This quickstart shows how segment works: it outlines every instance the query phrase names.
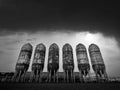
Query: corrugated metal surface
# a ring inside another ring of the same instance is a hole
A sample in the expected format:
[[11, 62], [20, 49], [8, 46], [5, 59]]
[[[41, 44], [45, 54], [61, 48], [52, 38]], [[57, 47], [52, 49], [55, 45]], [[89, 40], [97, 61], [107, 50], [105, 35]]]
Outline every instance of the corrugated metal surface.
[[57, 71], [59, 67], [59, 48], [57, 44], [53, 43], [54, 44], [50, 45], [49, 49], [48, 62], [48, 71], [52, 70], [50, 71], [52, 71], [56, 70], [54, 71]]
[[24, 45], [23, 46], [21, 49], [18, 59], [16, 66], [16, 71], [27, 69], [28, 69], [30, 62], [31, 57], [33, 48], [31, 44], [29, 43], [28, 43]]
[[63, 69], [66, 70], [70, 70], [70, 71], [74, 69], [73, 55], [72, 45], [71, 47], [71, 45], [67, 43], [67, 44], [64, 45], [62, 49], [63, 53], [62, 57], [63, 55]]
[[40, 43], [42, 44], [38, 44], [36, 47], [33, 60], [32, 65], [32, 70], [37, 70], [35, 69], [39, 70], [43, 70], [44, 65], [45, 57], [46, 48], [44, 44]]
[[104, 64], [102, 56], [100, 50], [98, 46], [94, 44], [91, 44], [89, 47], [89, 52], [91, 60], [92, 65], [97, 64]]
[[76, 53], [78, 64], [89, 64], [87, 53], [85, 46], [82, 44], [78, 44], [76, 47]]

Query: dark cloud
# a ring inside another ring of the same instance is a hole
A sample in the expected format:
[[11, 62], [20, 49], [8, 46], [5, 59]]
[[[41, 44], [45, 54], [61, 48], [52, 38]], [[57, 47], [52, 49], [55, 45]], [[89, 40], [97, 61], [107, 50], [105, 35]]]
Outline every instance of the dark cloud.
[[5, 52], [1, 50], [0, 49], [0, 54], [3, 54]]
[[120, 3], [116, 2], [110, 2], [112, 1], [107, 2], [103, 2], [99, 0], [97, 1], [90, 1], [92, 0], [87, 1], [83, 1], [75, 0], [77, 1], [69, 0], [67, 1], [65, 0], [22, 0], [1, 0], [0, 9], [0, 29], [4, 31], [1, 31], [1, 35], [7, 33], [5, 32], [9, 32], [6, 34], [20, 32], [24, 31], [27, 32], [44, 31], [65, 30], [69, 31], [70, 30], [79, 31], [83, 31], [88, 30], [91, 32], [101, 32], [105, 35], [108, 35], [116, 37], [118, 40], [119, 42], [119, 36], [120, 30], [119, 32], [120, 26], [120, 12], [119, 14], [120, 9], [119, 5]]

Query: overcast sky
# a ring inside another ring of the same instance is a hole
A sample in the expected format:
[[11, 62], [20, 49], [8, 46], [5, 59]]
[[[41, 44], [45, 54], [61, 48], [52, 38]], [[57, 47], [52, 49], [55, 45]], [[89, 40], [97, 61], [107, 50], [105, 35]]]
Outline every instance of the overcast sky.
[[[20, 48], [26, 43], [30, 42], [33, 46], [34, 50], [36, 45], [40, 43], [44, 43], [48, 49], [50, 44], [54, 43], [54, 42], [58, 44], [61, 49], [65, 43], [69, 43], [72, 45], [74, 53], [75, 62], [76, 64], [75, 71], [77, 71], [77, 66], [75, 54], [75, 46], [79, 43], [83, 43], [88, 49], [88, 47], [91, 43], [95, 43], [96, 44], [100, 47], [106, 66], [107, 71], [110, 76], [120, 76], [119, 67], [120, 69], [120, 55], [119, 57], [120, 51], [120, 30], [119, 32], [120, 26], [120, 12], [119, 14], [120, 9], [119, 5], [120, 3], [116, 2], [104, 2], [97, 0], [99, 1], [86, 1], [82, 2], [78, 1], [68, 0], [68, 2], [65, 0], [28, 0], [0, 0], [0, 71], [14, 71], [16, 62], [20, 51]], [[47, 63], [47, 55], [46, 58], [46, 62], [44, 63]], [[62, 59], [61, 58], [60, 63], [62, 63]], [[60, 70], [62, 70], [62, 68], [60, 65]], [[48, 54], [47, 52], [46, 55]]]

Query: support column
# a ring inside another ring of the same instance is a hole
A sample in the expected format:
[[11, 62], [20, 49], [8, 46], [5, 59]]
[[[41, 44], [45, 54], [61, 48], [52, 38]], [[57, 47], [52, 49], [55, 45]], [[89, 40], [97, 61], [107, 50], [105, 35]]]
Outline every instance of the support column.
[[39, 70], [37, 70], [36, 77], [35, 78], [35, 82], [36, 82], [40, 81], [38, 79], [39, 74]]
[[34, 76], [34, 71], [32, 71], [30, 77], [30, 82], [33, 82]]
[[24, 70], [21, 80], [23, 83], [25, 79], [25, 77], [26, 71]]
[[79, 71], [79, 79], [81, 82], [81, 71]]
[[49, 76], [49, 82], [51, 82], [51, 71], [50, 69]]
[[83, 82], [86, 82], [85, 70], [83, 70], [84, 74], [83, 75]]
[[21, 78], [21, 69], [17, 79], [16, 78], [16, 82], [19, 82]]
[[104, 78], [102, 73], [100, 69], [100, 79], [102, 79], [103, 81]]
[[84, 82], [84, 78], [82, 72], [81, 75], [81, 82]]
[[56, 74], [54, 69], [54, 83], [56, 80]]
[[98, 83], [98, 76], [96, 71], [95, 70], [96, 80]]
[[75, 84], [75, 71], [73, 74], [73, 81]]
[[69, 81], [68, 70], [67, 71], [67, 84]]
[[42, 69], [40, 69], [39, 80], [38, 78], [39, 82], [41, 82], [41, 77]]
[[73, 71], [71, 69], [71, 82], [73, 82]]
[[57, 82], [58, 84], [58, 71], [56, 75]]
[[64, 71], [64, 82], [66, 82], [66, 71]]
[[88, 73], [88, 80], [91, 81], [90, 72], [89, 70]]

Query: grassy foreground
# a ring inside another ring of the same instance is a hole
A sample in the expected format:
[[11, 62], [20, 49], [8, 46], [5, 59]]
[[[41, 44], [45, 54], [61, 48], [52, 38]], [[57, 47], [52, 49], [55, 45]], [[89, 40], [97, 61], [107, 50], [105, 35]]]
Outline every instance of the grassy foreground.
[[0, 90], [120, 90], [120, 83], [74, 83], [76, 84], [70, 83], [71, 84], [59, 83], [60, 84], [56, 83], [58, 84], [52, 83], [51, 84], [47, 83], [42, 84], [40, 83], [0, 83]]

